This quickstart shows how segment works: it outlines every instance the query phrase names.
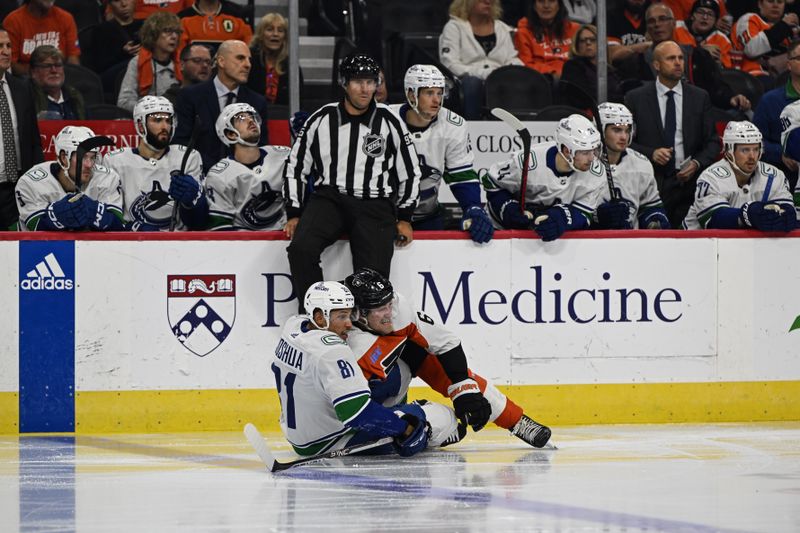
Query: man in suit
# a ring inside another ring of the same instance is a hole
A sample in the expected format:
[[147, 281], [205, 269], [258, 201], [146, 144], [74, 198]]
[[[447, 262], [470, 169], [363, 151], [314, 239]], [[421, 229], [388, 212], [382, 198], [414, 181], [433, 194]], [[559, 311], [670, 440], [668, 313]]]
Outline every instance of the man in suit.
[[11, 41], [7, 32], [0, 28], [0, 230], [15, 229], [19, 216], [14, 194], [15, 184], [19, 177], [34, 165], [44, 160], [33, 101], [29, 87], [27, 83], [13, 77], [10, 72], [11, 64]]
[[[217, 73], [213, 79], [181, 90], [176, 103], [176, 111], [178, 123], [173, 143], [187, 145], [198, 117], [200, 121], [200, 131], [197, 137], [195, 148], [202, 156], [204, 172], [225, 156], [227, 150], [215, 133], [215, 124], [221, 109], [232, 103], [249, 103], [262, 118], [263, 124], [267, 125], [267, 103], [265, 98], [246, 87], [251, 67], [251, 55], [248, 47], [243, 41], [229, 40], [221, 44], [215, 57]], [[268, 144], [266, 125], [262, 130], [259, 146]]]
[[684, 62], [682, 49], [673, 41], [665, 41], [654, 47], [653, 66], [657, 74], [656, 80], [626, 94], [625, 104], [632, 112], [636, 125], [636, 133], [631, 147], [648, 157], [653, 162], [656, 179], [667, 215], [673, 228], [679, 228], [692, 203], [697, 176], [716, 159], [720, 149], [719, 139], [715, 131], [709, 95], [706, 91], [682, 81]]

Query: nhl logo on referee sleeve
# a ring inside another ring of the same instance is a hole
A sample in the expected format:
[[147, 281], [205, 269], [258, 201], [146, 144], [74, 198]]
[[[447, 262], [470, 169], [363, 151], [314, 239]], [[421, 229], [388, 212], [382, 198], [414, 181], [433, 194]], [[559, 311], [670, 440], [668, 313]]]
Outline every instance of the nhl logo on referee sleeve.
[[236, 295], [235, 274], [224, 275], [167, 275], [167, 286], [168, 319], [173, 333], [177, 340], [193, 353], [201, 357], [206, 356], [222, 344], [232, 330], [236, 312], [235, 299]]
[[369, 133], [364, 136], [363, 140], [362, 151], [369, 157], [379, 157], [384, 154], [386, 145], [385, 140], [381, 134]]

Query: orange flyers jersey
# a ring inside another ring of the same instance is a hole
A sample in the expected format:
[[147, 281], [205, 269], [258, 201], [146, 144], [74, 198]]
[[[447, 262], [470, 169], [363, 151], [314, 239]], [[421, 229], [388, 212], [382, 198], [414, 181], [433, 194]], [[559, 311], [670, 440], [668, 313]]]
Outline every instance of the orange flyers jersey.
[[151, 14], [157, 11], [168, 11], [177, 14], [184, 9], [189, 8], [194, 4], [193, 0], [136, 0], [134, 19], [145, 19]]
[[373, 333], [356, 328], [349, 332], [347, 342], [353, 351], [366, 378], [385, 379], [387, 371], [398, 358], [406, 341], [409, 340], [425, 348], [433, 354], [442, 354], [454, 348], [460, 344], [458, 337], [438, 324], [430, 317], [420, 311], [415, 311], [410, 302], [396, 291], [393, 303], [392, 318], [395, 329], [391, 334], [379, 336]]
[[[724, 34], [716, 30], [709, 34], [703, 42], [698, 44], [701, 46], [706, 45], [712, 45], [718, 47], [720, 51], [720, 62], [724, 68], [729, 69], [733, 68], [733, 64], [731, 56], [732, 48], [732, 43]], [[690, 45], [694, 47], [698, 46], [696, 39], [690, 32], [683, 21], [679, 21], [676, 25], [673, 35], [673, 39], [680, 44]]]
[[51, 45], [57, 48], [67, 57], [76, 57], [80, 55], [76, 24], [71, 14], [64, 10], [54, 6], [49, 13], [43, 18], [32, 16], [26, 6], [22, 6], [9, 14], [2, 23], [8, 34], [11, 42], [12, 52], [11, 61], [17, 63], [29, 63], [31, 54], [35, 48], [41, 45]]
[[252, 35], [252, 29], [243, 19], [229, 14], [220, 13], [216, 15], [204, 15], [196, 14], [182, 18], [181, 23], [183, 30], [181, 47], [196, 41], [211, 43], [220, 43], [224, 41], [233, 39], [242, 41], [249, 45]]
[[753, 75], [765, 75], [766, 73], [757, 58], [772, 50], [767, 37], [763, 31], [773, 26], [755, 13], [748, 13], [739, 18], [732, 30], [733, 56], [734, 66]]
[[576, 23], [571, 21], [565, 21], [564, 39], [557, 39], [545, 34], [542, 41], [537, 41], [528, 26], [526, 17], [520, 21], [515, 38], [515, 44], [518, 50], [520, 60], [527, 66], [544, 74], [555, 74], [560, 76], [564, 64], [569, 58], [569, 51], [575, 34], [580, 26]]

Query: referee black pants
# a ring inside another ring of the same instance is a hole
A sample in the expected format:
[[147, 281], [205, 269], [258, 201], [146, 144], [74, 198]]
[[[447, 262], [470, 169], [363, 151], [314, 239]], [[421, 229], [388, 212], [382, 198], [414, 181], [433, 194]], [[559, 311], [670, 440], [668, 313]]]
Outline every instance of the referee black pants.
[[322, 252], [345, 234], [349, 235], [349, 239], [354, 269], [370, 267], [389, 277], [396, 233], [396, 207], [389, 199], [360, 199], [342, 194], [334, 187], [324, 186], [318, 188], [311, 196], [301, 216], [291, 243], [287, 249], [294, 290], [299, 302], [300, 313], [304, 311], [303, 301], [306, 291], [313, 283], [324, 280], [320, 259]]

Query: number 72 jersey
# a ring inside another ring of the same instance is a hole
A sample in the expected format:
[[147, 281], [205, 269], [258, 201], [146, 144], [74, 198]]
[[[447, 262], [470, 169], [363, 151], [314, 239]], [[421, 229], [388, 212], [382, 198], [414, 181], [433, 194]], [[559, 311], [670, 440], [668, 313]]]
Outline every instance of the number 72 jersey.
[[358, 365], [352, 351], [340, 337], [326, 330], [306, 329], [307, 316], [297, 315], [287, 321], [270, 363], [281, 403], [280, 425], [285, 436], [299, 455], [310, 455], [323, 452], [331, 448], [344, 435], [351, 431], [343, 424], [356, 417], [370, 400], [369, 386]]

